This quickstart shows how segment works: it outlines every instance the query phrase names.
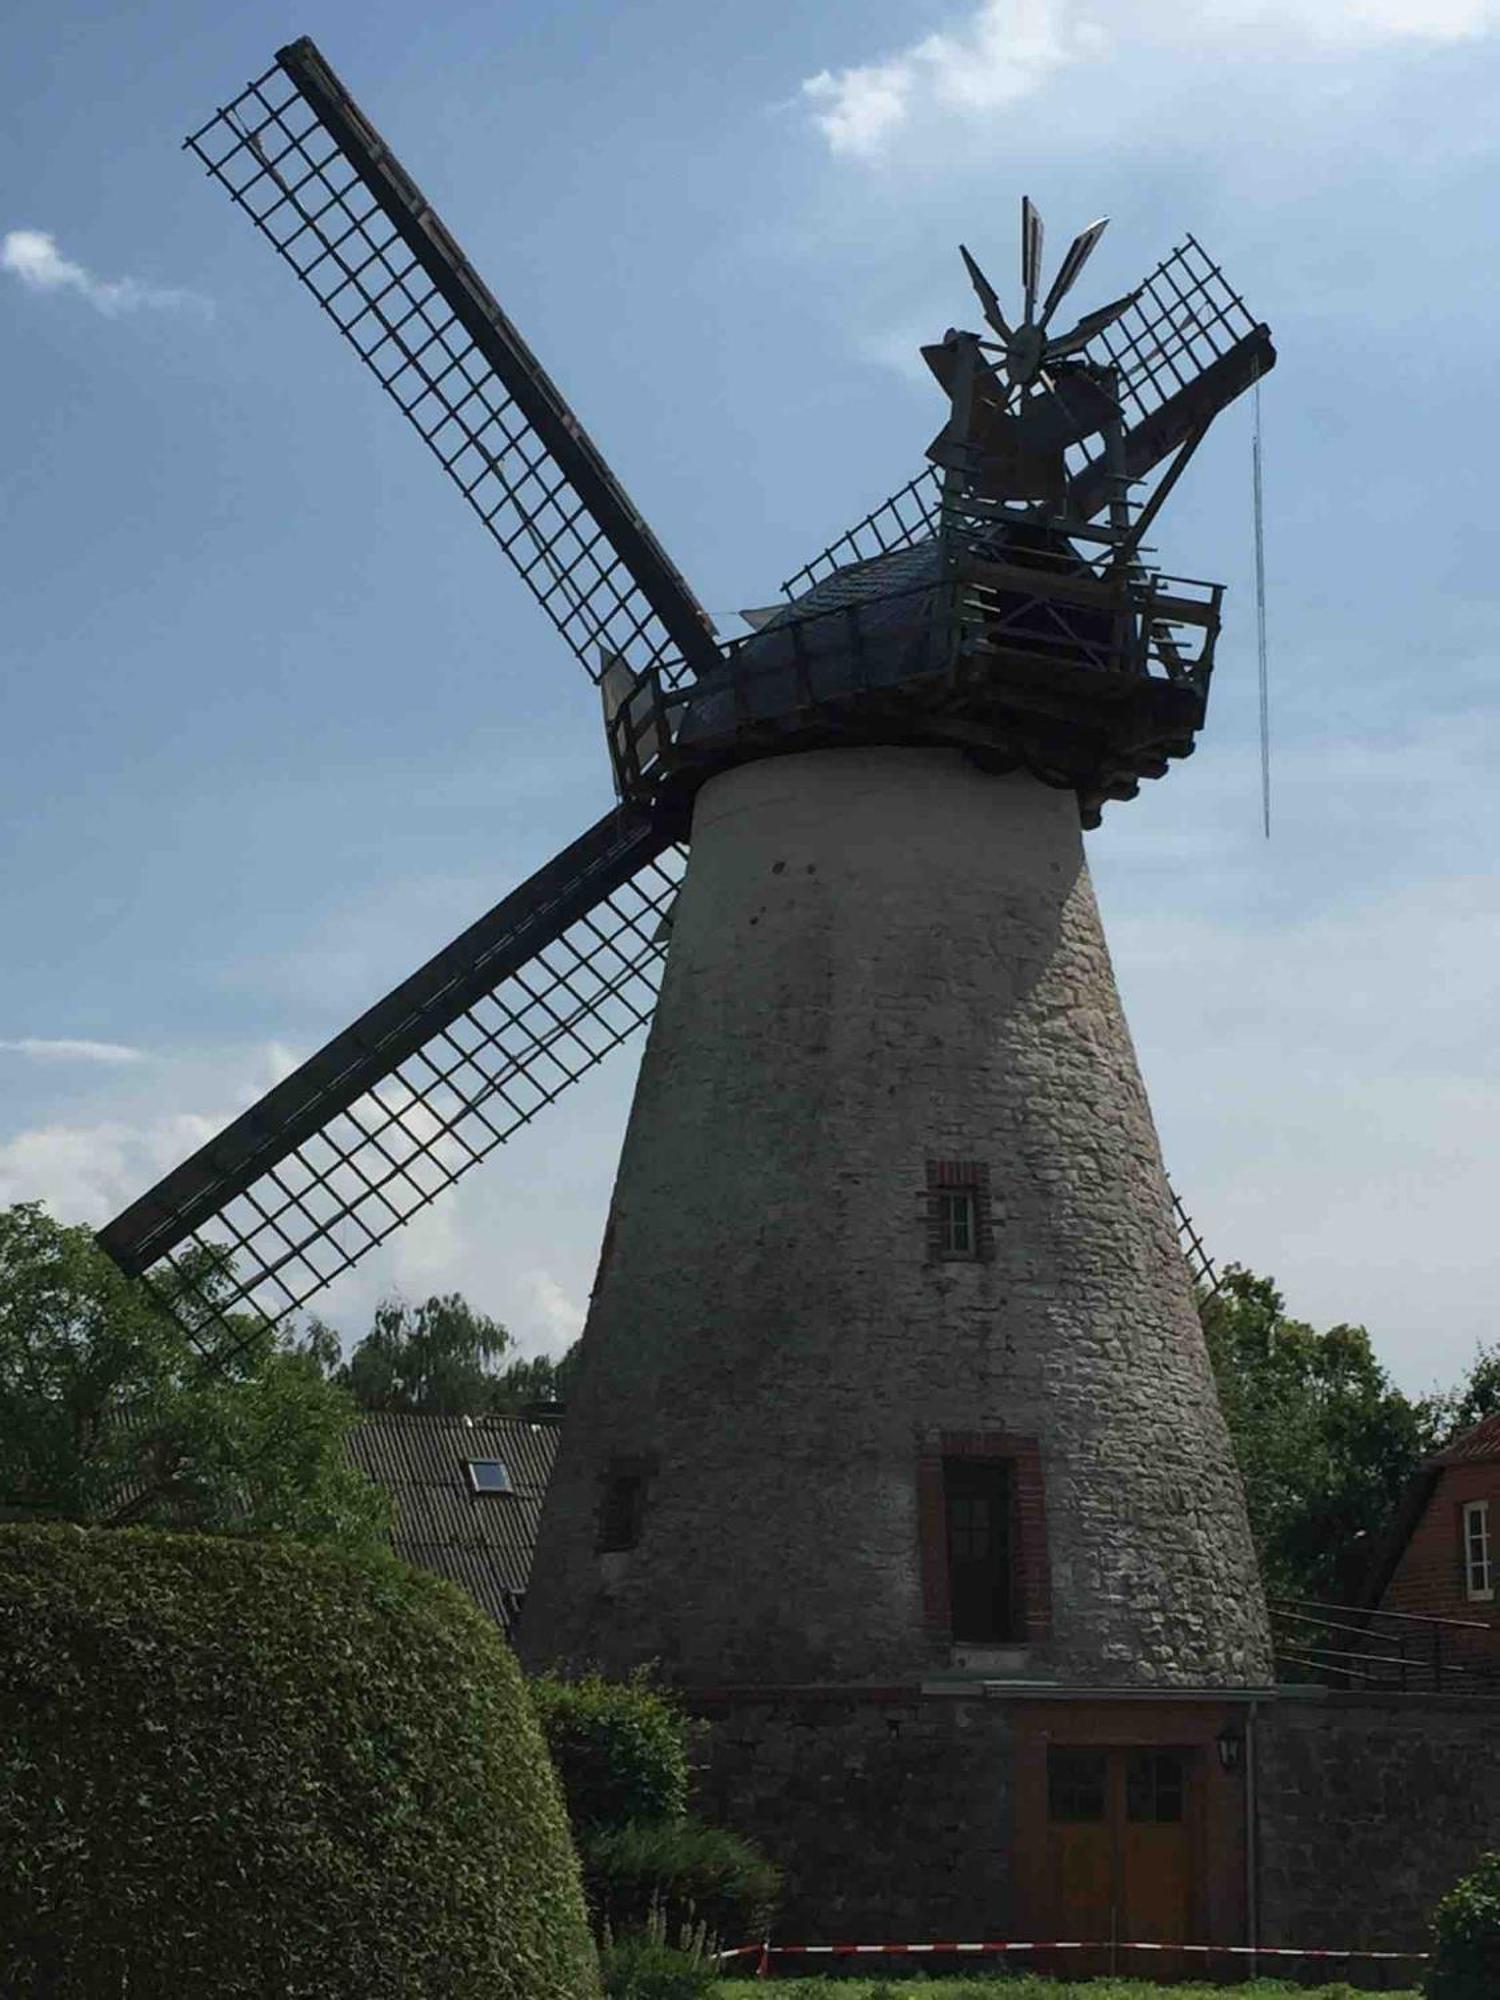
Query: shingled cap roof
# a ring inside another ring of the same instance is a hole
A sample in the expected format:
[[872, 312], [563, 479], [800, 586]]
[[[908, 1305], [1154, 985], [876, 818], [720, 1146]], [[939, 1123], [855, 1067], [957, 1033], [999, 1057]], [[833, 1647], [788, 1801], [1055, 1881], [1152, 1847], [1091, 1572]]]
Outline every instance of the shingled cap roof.
[[[393, 1497], [395, 1516], [392, 1544], [403, 1560], [460, 1584], [509, 1633], [527, 1585], [544, 1493], [557, 1448], [557, 1422], [518, 1418], [369, 1413], [350, 1435], [347, 1447], [351, 1460]], [[467, 1469], [471, 1460], [502, 1462], [509, 1476], [509, 1492], [476, 1492]]]

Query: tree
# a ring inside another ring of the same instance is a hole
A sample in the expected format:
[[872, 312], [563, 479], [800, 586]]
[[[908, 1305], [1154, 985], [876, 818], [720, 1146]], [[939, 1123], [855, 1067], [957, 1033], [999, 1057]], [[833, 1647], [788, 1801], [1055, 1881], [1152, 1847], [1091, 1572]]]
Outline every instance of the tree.
[[1479, 1345], [1467, 1376], [1456, 1390], [1435, 1397], [1433, 1406], [1439, 1420], [1442, 1442], [1446, 1443], [1490, 1416], [1500, 1413], [1500, 1343]]
[[[515, 1412], [532, 1402], [561, 1400], [572, 1373], [574, 1348], [559, 1360], [546, 1356], [513, 1359], [503, 1368], [495, 1366], [510, 1350], [510, 1336], [504, 1325], [473, 1308], [459, 1293], [431, 1296], [419, 1306], [391, 1298], [377, 1306], [372, 1327], [335, 1376], [366, 1410], [465, 1415]], [[304, 1350], [326, 1355], [330, 1330], [313, 1321], [303, 1337]]]
[[[221, 1319], [206, 1332], [205, 1349], [222, 1348], [223, 1361], [207, 1361], [144, 1283], [124, 1277], [83, 1227], [63, 1227], [35, 1203], [0, 1210], [0, 1517], [16, 1520], [57, 1519], [104, 1526], [151, 1525], [238, 1535], [280, 1535], [361, 1547], [378, 1545], [389, 1522], [389, 1502], [344, 1455], [343, 1439], [358, 1419], [357, 1407], [308, 1354], [296, 1352], [247, 1319]], [[211, 1254], [187, 1275], [196, 1289], [212, 1294], [218, 1277]]]
[[1322, 1333], [1288, 1316], [1273, 1280], [1233, 1265], [1225, 1268], [1218, 1293], [1199, 1302], [1221, 1402], [1243, 1474], [1250, 1524], [1270, 1592], [1344, 1602], [1358, 1600], [1379, 1535], [1387, 1528], [1408, 1481], [1435, 1445], [1442, 1414], [1437, 1401], [1407, 1399], [1376, 1360], [1365, 1328], [1339, 1324]]
[[507, 1351], [511, 1339], [502, 1324], [475, 1310], [457, 1293], [430, 1297], [419, 1306], [392, 1299], [377, 1306], [371, 1331], [358, 1343], [341, 1377], [363, 1409], [431, 1414], [476, 1414], [487, 1408], [497, 1377], [493, 1364]]
[[576, 1377], [579, 1347], [576, 1341], [559, 1357], [541, 1355], [515, 1360], [496, 1377], [491, 1407], [498, 1413], [516, 1413], [534, 1404], [566, 1404]]

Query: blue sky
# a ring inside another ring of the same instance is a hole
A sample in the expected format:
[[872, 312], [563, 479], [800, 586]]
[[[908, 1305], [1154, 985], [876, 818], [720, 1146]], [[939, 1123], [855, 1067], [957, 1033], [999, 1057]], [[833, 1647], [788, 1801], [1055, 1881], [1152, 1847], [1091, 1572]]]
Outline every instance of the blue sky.
[[[1089, 836], [1090, 857], [1170, 1170], [1215, 1253], [1274, 1273], [1306, 1317], [1361, 1320], [1408, 1387], [1454, 1378], [1494, 1326], [1496, 933], [1494, 792], [1500, 588], [1492, 547], [1499, 6], [1480, 0], [1205, 0], [983, 0], [704, 8], [675, 0], [570, 7], [22, 4], [0, 78], [0, 234], [24, 232], [0, 275], [5, 511], [0, 846], [0, 1201], [41, 1197], [67, 1218], [100, 1222], [597, 815], [610, 794], [593, 692], [372, 381], [177, 143], [298, 33], [312, 33], [452, 226], [724, 627], [916, 469], [942, 412], [914, 348], [971, 315], [958, 240], [1009, 283], [1021, 191], [1038, 200], [1055, 247], [1100, 211], [1114, 219], [1077, 297], [1082, 306], [1121, 292], [1190, 228], [1273, 329], [1283, 358], [1264, 395], [1275, 796], [1273, 841], [1259, 835], [1248, 407], [1225, 415], [1167, 509], [1158, 536], [1167, 568], [1231, 586], [1209, 729], [1197, 756]], [[539, 1349], [578, 1329], [635, 1067], [622, 1053], [330, 1298], [330, 1315], [354, 1331], [380, 1290], [458, 1286]]]

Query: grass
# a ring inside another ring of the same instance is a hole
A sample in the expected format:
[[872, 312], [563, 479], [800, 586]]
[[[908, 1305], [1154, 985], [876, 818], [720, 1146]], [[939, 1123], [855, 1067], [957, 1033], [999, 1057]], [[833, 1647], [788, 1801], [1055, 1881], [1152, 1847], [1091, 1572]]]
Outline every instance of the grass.
[[[726, 2000], [888, 2000], [902, 2000], [915, 1984], [922, 2000], [984, 2000], [978, 1989], [994, 1986], [994, 2000], [1224, 2000], [1227, 1994], [1240, 2000], [1317, 2000], [1364, 2000], [1360, 1991], [1342, 1981], [1311, 1988], [1274, 1980], [1259, 1980], [1234, 1985], [1174, 1984], [1165, 1986], [1131, 1979], [1102, 1978], [1080, 1981], [1054, 1980], [1028, 1975], [1013, 1977], [978, 1976], [963, 1978], [902, 1978], [898, 1981], [841, 1977], [761, 1980], [725, 1979], [714, 1990]], [[1385, 2000], [1421, 2000], [1415, 1989], [1390, 1990]]]

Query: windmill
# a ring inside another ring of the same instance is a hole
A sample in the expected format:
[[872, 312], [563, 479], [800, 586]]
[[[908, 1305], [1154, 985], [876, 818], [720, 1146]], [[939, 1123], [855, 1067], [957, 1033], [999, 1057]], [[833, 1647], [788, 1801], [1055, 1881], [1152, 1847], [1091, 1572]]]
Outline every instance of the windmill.
[[[1041, 220], [1023, 205], [1023, 311], [1014, 324], [966, 250], [987, 332], [952, 331], [924, 353], [950, 404], [925, 471], [784, 586], [785, 602], [726, 644], [552, 382], [432, 209], [311, 42], [302, 39], [186, 143], [354, 345], [600, 688], [617, 799], [595, 824], [99, 1233], [123, 1270], [152, 1276], [200, 1341], [223, 1340], [226, 1311], [280, 1320], [388, 1237], [656, 1014], [625, 1149], [527, 1621], [534, 1653], [668, 1659], [687, 1678], [874, 1671], [957, 1644], [1036, 1643], [1067, 1673], [1244, 1679], [1266, 1650], [1253, 1562], [1147, 1110], [1083, 867], [1079, 829], [1190, 751], [1206, 707], [1222, 589], [1162, 576], [1142, 538], [1215, 414], [1275, 362], [1269, 338], [1191, 237], [1126, 298], [1051, 331], [1104, 225], [1079, 236], [1041, 301]], [[972, 1617], [915, 1545], [960, 1515], [1012, 1536], [1010, 1583], [969, 1583]], [[865, 1519], [832, 1581], [787, 1482], [822, 1462], [826, 1492]], [[946, 1437], [1002, 1438], [945, 1498]], [[1092, 1508], [1121, 1538], [1103, 1564], [1077, 1541]], [[886, 1365], [899, 1409], [871, 1407], [872, 1370]], [[1037, 1480], [1046, 1472], [1052, 1526], [1038, 1555]], [[768, 1593], [775, 1564], [814, 1608]], [[1112, 1398], [1131, 1450], [1100, 1430]], [[852, 1581], [876, 1615], [846, 1619]], [[828, 1451], [829, 1425], [848, 1420], [847, 1449]]]

